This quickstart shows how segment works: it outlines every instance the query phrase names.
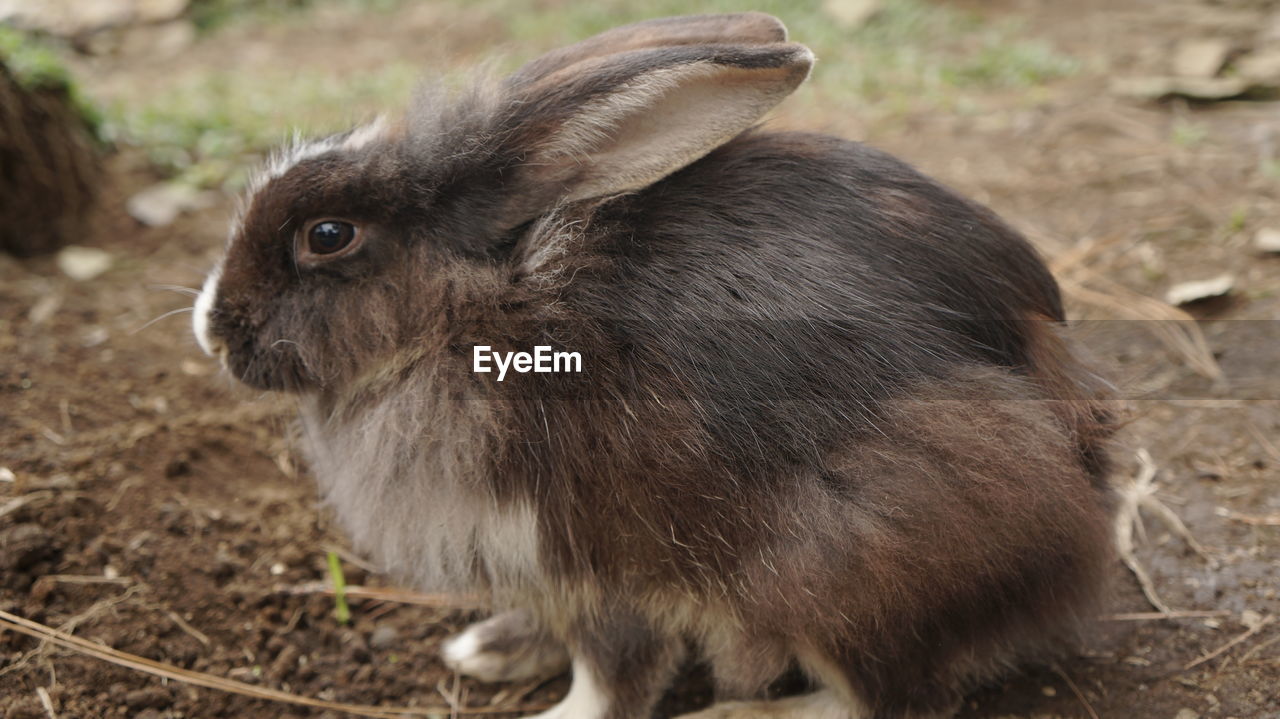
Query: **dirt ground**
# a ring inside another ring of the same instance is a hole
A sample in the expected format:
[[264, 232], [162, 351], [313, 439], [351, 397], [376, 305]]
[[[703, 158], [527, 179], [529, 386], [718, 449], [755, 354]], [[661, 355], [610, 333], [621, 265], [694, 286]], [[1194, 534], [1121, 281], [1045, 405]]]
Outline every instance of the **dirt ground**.
[[[1135, 553], [1173, 617], [1153, 619], [1133, 574], [1117, 562], [1113, 599], [1077, 655], [1048, 667], [1032, 668], [971, 696], [962, 717], [1124, 717], [1174, 719], [1280, 717], [1280, 406], [1280, 258], [1251, 247], [1257, 229], [1280, 226], [1280, 103], [1265, 98], [1211, 104], [1127, 99], [1108, 91], [1114, 77], [1159, 72], [1177, 39], [1207, 33], [1248, 41], [1280, 13], [1276, 2], [1205, 3], [1127, 0], [1060, 3], [1003, 0], [963, 3], [997, 20], [1019, 19], [1026, 32], [1081, 60], [1081, 71], [1042, 90], [1033, 103], [1024, 92], [982, 92], [967, 111], [902, 114], [889, 123], [785, 111], [776, 124], [829, 130], [882, 146], [992, 207], [1026, 233], [1055, 264], [1075, 316], [1093, 319], [1084, 328], [1135, 398], [1119, 452], [1119, 486], [1140, 473], [1139, 450], [1149, 451], [1157, 494], [1205, 548], [1203, 557], [1166, 522], [1147, 510]], [[328, 701], [422, 706], [533, 709], [555, 702], [567, 681], [511, 687], [459, 680], [436, 661], [438, 642], [476, 614], [468, 610], [354, 598], [351, 625], [335, 622], [332, 599], [308, 585], [327, 580], [326, 551], [343, 555], [349, 585], [382, 586], [385, 581], [344, 548], [342, 535], [316, 506], [314, 487], [289, 450], [289, 403], [236, 388], [195, 346], [186, 313], [148, 323], [191, 300], [160, 285], [197, 287], [223, 244], [231, 198], [162, 228], [143, 228], [124, 211], [124, 199], [157, 179], [136, 152], [111, 157], [106, 195], [83, 244], [111, 252], [113, 269], [90, 281], [72, 281], [48, 258], [19, 262], [0, 255], [0, 466], [13, 474], [0, 482], [0, 609], [149, 659]], [[267, 717], [339, 715], [167, 681], [0, 630], [0, 717], [44, 718], [39, 688], [62, 717]], [[1178, 283], [1226, 274], [1236, 278], [1230, 297], [1189, 309], [1225, 378], [1207, 379], [1206, 358], [1168, 339], [1196, 337], [1143, 302]], [[381, 14], [346, 33], [419, 48], [424, 43]], [[256, 63], [292, 40], [265, 29], [239, 37]], [[708, 690], [694, 671], [669, 704], [684, 709], [706, 701]], [[196, 46], [182, 62], [217, 62], [235, 48]], [[455, 37], [478, 45], [485, 34], [463, 18]], [[130, 60], [95, 71], [128, 72]], [[340, 32], [318, 20], [317, 34]]]

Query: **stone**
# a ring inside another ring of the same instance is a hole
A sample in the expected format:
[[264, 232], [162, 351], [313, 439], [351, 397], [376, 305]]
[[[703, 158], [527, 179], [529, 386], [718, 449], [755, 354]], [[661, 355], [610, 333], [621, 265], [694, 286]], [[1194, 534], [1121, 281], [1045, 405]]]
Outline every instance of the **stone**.
[[166, 182], [153, 185], [130, 197], [126, 204], [126, 208], [130, 215], [145, 225], [156, 227], [170, 225], [183, 212], [204, 208], [213, 204], [215, 200], [212, 193], [204, 192], [185, 184], [176, 182]]
[[64, 37], [72, 37], [127, 23], [134, 16], [133, 0], [0, 0], [0, 21], [9, 22], [21, 28], [41, 31]]
[[1175, 95], [1204, 100], [1220, 100], [1238, 96], [1249, 90], [1251, 86], [1249, 82], [1239, 77], [1192, 78], [1188, 77], [1150, 76], [1146, 77], [1118, 78], [1111, 83], [1111, 89], [1114, 94], [1143, 99], [1159, 99]]
[[113, 262], [112, 254], [100, 249], [71, 245], [60, 250], [56, 257], [56, 264], [61, 271], [73, 280], [84, 281], [94, 279], [108, 270]]
[[863, 26], [881, 10], [884, 0], [824, 0], [822, 7], [823, 11], [837, 26], [847, 31], [855, 30]]
[[1166, 300], [1169, 304], [1177, 306], [1190, 304], [1199, 301], [1229, 294], [1233, 290], [1235, 283], [1235, 277], [1228, 273], [1213, 278], [1202, 280], [1179, 283], [1170, 288], [1166, 294]]
[[376, 649], [385, 649], [393, 645], [398, 638], [398, 632], [392, 627], [384, 625], [376, 628], [372, 633], [370, 639], [370, 645]]
[[1173, 57], [1173, 73], [1178, 76], [1189, 78], [1212, 78], [1222, 70], [1233, 48], [1232, 44], [1222, 38], [1196, 38], [1182, 41], [1176, 47]]
[[1270, 49], [1252, 53], [1240, 59], [1235, 65], [1236, 70], [1241, 77], [1254, 85], [1268, 87], [1280, 87], [1280, 49]]
[[1280, 229], [1269, 227], [1265, 227], [1258, 230], [1254, 238], [1254, 244], [1255, 248], [1261, 251], [1271, 253], [1280, 253]]
[[0, 0], [0, 22], [9, 22], [21, 28], [40, 31], [63, 37], [77, 37], [107, 29], [132, 25], [160, 23], [177, 19], [187, 11], [191, 0]]

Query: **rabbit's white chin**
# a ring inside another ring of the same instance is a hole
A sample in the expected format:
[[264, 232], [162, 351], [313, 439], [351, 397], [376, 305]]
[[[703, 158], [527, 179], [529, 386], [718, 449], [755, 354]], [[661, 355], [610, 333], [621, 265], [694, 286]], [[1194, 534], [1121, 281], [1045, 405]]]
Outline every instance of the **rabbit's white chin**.
[[224, 360], [226, 352], [224, 344], [210, 333], [210, 316], [216, 296], [218, 282], [221, 276], [222, 269], [220, 264], [209, 273], [195, 302], [193, 314], [193, 330], [197, 343], [206, 354]]

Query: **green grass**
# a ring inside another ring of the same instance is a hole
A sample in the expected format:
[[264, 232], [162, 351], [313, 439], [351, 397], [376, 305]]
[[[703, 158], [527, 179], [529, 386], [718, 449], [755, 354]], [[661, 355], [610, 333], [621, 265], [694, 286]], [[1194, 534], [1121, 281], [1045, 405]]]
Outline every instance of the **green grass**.
[[4, 25], [0, 25], [0, 58], [19, 85], [29, 90], [44, 89], [64, 90], [72, 84], [70, 76], [58, 55], [53, 49], [26, 33]]
[[191, 5], [190, 16], [199, 31], [208, 32], [239, 23], [256, 23], [282, 21], [321, 4], [342, 4], [361, 10], [377, 11], [395, 9], [405, 0], [194, 0]]
[[812, 47], [819, 60], [811, 82], [824, 94], [870, 102], [891, 102], [903, 107], [942, 101], [949, 105], [959, 91], [989, 88], [1027, 88], [1074, 73], [1079, 63], [1042, 43], [1022, 38], [1022, 29], [1015, 23], [984, 24], [977, 16], [925, 0], [887, 0], [880, 12], [859, 28], [843, 29], [823, 10], [821, 0], [693, 0], [657, 0], [642, 4], [616, 0], [564, 4], [554, 11], [530, 12], [520, 0], [490, 0], [515, 45], [538, 49], [575, 41], [618, 24], [667, 15], [758, 10], [779, 16], [787, 25], [792, 38]]
[[358, 82], [336, 83], [330, 75], [316, 71], [266, 72], [249, 76], [218, 71], [204, 76], [198, 82], [148, 97], [144, 102], [131, 104], [115, 103], [108, 107], [104, 133], [109, 139], [143, 147], [154, 164], [196, 186], [224, 184], [233, 192], [242, 184], [249, 157], [280, 144], [295, 127], [307, 135], [334, 132], [369, 119], [375, 112], [404, 105], [421, 75], [421, 68], [394, 62], [372, 73], [362, 74]]
[[335, 617], [340, 624], [348, 624], [351, 619], [351, 613], [347, 600], [345, 579], [340, 560], [336, 552], [330, 550], [327, 554], [328, 569], [334, 589], [335, 607]]
[[79, 86], [73, 79], [55, 50], [31, 35], [10, 27], [0, 24], [0, 61], [18, 84], [28, 91], [49, 91], [65, 93], [91, 132], [96, 135], [100, 135], [104, 118], [97, 106], [84, 95]]
[[1261, 175], [1271, 181], [1280, 182], [1280, 159], [1263, 157], [1259, 161], [1259, 171]]
[[[973, 14], [923, 0], [887, 0], [881, 11], [860, 28], [844, 29], [830, 19], [819, 0], [653, 0], [644, 4], [623, 0], [525, 2], [517, 0], [440, 0], [444, 5], [470, 11], [457, 16], [492, 19], [493, 53], [505, 55], [504, 68], [511, 68], [547, 50], [624, 23], [667, 15], [758, 10], [782, 17], [794, 39], [812, 47], [819, 59], [809, 86], [791, 105], [835, 114], [856, 112], [865, 117], [890, 118], [917, 112], [982, 112], [981, 92], [1012, 89], [1031, 99], [1043, 98], [1042, 85], [1075, 72], [1079, 63], [1038, 41], [1027, 39], [1016, 22], [985, 23]], [[158, 93], [137, 104], [110, 106], [104, 133], [110, 138], [144, 147], [157, 165], [195, 185], [237, 188], [252, 157], [279, 143], [294, 126], [311, 133], [335, 131], [379, 111], [403, 107], [422, 69], [393, 61], [377, 71], [341, 82], [318, 72], [211, 73], [184, 88]], [[233, 33], [236, 22], [296, 22], [319, 4], [344, 6], [358, 18], [360, 13], [393, 11], [406, 0], [196, 0], [192, 17], [208, 34]]]

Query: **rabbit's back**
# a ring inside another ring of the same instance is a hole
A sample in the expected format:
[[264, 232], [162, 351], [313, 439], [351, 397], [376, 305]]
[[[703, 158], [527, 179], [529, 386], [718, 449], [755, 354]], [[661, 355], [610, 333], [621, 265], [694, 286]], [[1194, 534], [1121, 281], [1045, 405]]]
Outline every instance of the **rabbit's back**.
[[[818, 461], [825, 452], [864, 432], [875, 433], [885, 403], [908, 396], [925, 382], [940, 386], [969, 370], [996, 367], [1041, 380], [1043, 398], [1087, 401], [1092, 390], [1053, 334], [1063, 314], [1057, 285], [1034, 249], [990, 211], [964, 199], [887, 154], [856, 143], [819, 135], [748, 133], [645, 191], [615, 200], [596, 210], [591, 222], [599, 270], [577, 274], [561, 296], [582, 321], [598, 325], [597, 346], [609, 346], [608, 365], [625, 364], [628, 369], [593, 378], [602, 395], [692, 400], [700, 404], [714, 442], [740, 458], [740, 470]], [[991, 400], [1005, 395], [996, 383]]]
[[894, 332], [880, 332], [882, 343], [929, 336], [932, 340], [918, 355], [952, 352], [956, 358], [1014, 367], [1027, 361], [1019, 340], [1006, 331], [1008, 324], [1031, 317], [1061, 321], [1063, 312], [1056, 283], [1031, 245], [988, 210], [964, 199], [891, 156], [861, 144], [818, 134], [747, 134], [643, 192], [611, 202], [599, 211], [597, 223], [615, 228], [602, 250], [617, 261], [618, 274], [608, 277], [613, 286], [599, 289], [601, 306], [617, 315], [650, 319], [669, 314], [673, 323], [692, 317], [873, 321]]

